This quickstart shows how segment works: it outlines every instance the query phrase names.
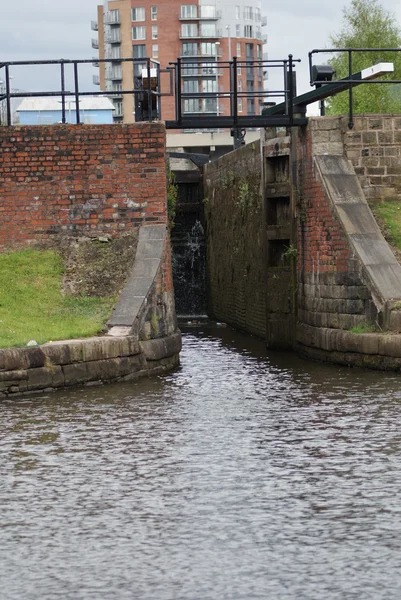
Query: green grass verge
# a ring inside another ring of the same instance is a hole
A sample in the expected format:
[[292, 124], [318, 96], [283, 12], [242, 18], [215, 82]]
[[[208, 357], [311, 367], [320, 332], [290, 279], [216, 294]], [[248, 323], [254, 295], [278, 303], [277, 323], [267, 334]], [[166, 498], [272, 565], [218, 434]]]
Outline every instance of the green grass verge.
[[401, 203], [398, 201], [393, 201], [390, 200], [371, 205], [372, 210], [385, 237], [389, 243], [397, 249], [401, 251]]
[[64, 339], [91, 336], [102, 331], [115, 301], [115, 297], [75, 297], [63, 295], [62, 290], [63, 267], [61, 258], [56, 252], [48, 251], [25, 250], [20, 252], [13, 252], [0, 255], [0, 347], [24, 346], [31, 340], [35, 340], [39, 343]]

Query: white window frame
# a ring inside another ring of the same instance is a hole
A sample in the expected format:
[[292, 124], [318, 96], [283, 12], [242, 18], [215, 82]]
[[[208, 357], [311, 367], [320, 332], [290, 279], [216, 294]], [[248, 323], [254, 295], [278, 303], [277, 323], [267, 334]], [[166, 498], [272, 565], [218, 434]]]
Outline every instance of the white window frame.
[[157, 40], [158, 38], [158, 26], [156, 25], [152, 25], [152, 40]]
[[152, 44], [152, 58], [158, 59], [158, 44]]
[[151, 19], [152, 21], [156, 21], [157, 19], [157, 6], [151, 6]]
[[132, 21], [135, 22], [141, 22], [145, 21], [146, 17], [146, 14], [145, 7], [136, 7], [131, 9]]
[[132, 39], [136, 41], [139, 40], [146, 40], [146, 27], [144, 26], [136, 26], [132, 27]]

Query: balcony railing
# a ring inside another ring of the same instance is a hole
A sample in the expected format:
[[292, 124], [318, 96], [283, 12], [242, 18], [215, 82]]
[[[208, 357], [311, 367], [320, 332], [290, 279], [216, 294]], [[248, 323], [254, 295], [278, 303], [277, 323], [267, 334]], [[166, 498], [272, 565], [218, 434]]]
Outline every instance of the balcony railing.
[[264, 45], [268, 43], [268, 38], [267, 34], [263, 34], [265, 35], [262, 35], [262, 44]]
[[181, 14], [179, 14], [179, 20], [182, 21], [209, 21], [218, 20], [222, 18], [222, 12], [218, 10], [213, 13], [213, 15], [202, 15], [202, 10], [201, 13], [196, 15], [197, 16], [184, 16]]
[[100, 85], [100, 76], [98, 75], [93, 75], [93, 84], [96, 85]]
[[99, 62], [98, 57], [93, 57], [93, 64], [92, 62], [93, 67], [98, 68], [99, 66]]
[[216, 51], [212, 52], [203, 51], [199, 48], [195, 53], [191, 51], [183, 51], [182, 57], [210, 57], [215, 58], [217, 55], [217, 57], [221, 57], [223, 56], [223, 52], [221, 48], [217, 49], [216, 47]]
[[104, 20], [105, 24], [112, 25], [116, 25], [120, 24], [120, 15], [119, 10], [114, 10], [116, 11], [110, 11], [105, 13], [104, 16]]
[[209, 33], [207, 34], [203, 32], [199, 31], [190, 34], [184, 35], [181, 31], [180, 38], [181, 39], [210, 39], [221, 38], [222, 36], [222, 31], [223, 30], [219, 29], [213, 33]]
[[93, 38], [91, 42], [92, 44], [92, 48], [95, 49], [99, 49], [99, 43], [98, 39]]
[[120, 29], [114, 29], [105, 35], [105, 42], [111, 44], [120, 43], [121, 41], [121, 36]]
[[262, 27], [266, 27], [267, 25], [267, 17], [265, 16], [263, 17], [262, 17], [261, 21], [261, 25]]
[[91, 23], [91, 29], [94, 31], [98, 31], [98, 22], [94, 20], [92, 20]]

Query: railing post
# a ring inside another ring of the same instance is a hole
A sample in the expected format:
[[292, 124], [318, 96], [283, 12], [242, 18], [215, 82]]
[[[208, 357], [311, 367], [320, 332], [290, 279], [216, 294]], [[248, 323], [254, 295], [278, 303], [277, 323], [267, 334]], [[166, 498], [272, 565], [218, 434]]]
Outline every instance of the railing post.
[[233, 125], [235, 129], [238, 125], [238, 79], [237, 62], [237, 58], [235, 55], [233, 58], [233, 115]]
[[76, 122], [79, 126], [80, 122], [80, 117], [79, 96], [79, 91], [78, 70], [78, 65], [77, 61], [74, 61], [74, 85], [75, 89], [76, 117]]
[[62, 106], [62, 123], [65, 124], [66, 122], [66, 112], [65, 91], [65, 65], [63, 61], [61, 63], [61, 90], [62, 94], [61, 98], [62, 98], [61, 102]]
[[152, 123], [152, 104], [151, 83], [151, 71], [150, 60], [151, 59], [147, 58], [147, 77], [148, 83], [147, 88], [148, 110], [148, 121]]
[[294, 106], [294, 91], [293, 68], [293, 55], [289, 53], [289, 73], [288, 71], [289, 79], [289, 85], [288, 83], [289, 91], [289, 102], [288, 106], [289, 124], [291, 128], [293, 126]]
[[[353, 118], [353, 88], [352, 83], [349, 83], [349, 118], [348, 127], [349, 129], [353, 129], [354, 125]], [[352, 51], [350, 48], [348, 51], [348, 60], [349, 72], [348, 79], [351, 80], [352, 76], [352, 71], [353, 67], [352, 62]]]
[[10, 126], [12, 125], [12, 112], [11, 103], [10, 92], [11, 94], [10, 85], [10, 81], [9, 66], [10, 65], [6, 64], [5, 69], [5, 74], [6, 82], [5, 80], [6, 88], [6, 101], [7, 121], [7, 125]]
[[178, 57], [176, 67], [176, 115], [178, 124], [181, 125], [182, 121], [182, 94], [181, 85], [182, 87], [181, 74], [182, 62], [181, 57]]

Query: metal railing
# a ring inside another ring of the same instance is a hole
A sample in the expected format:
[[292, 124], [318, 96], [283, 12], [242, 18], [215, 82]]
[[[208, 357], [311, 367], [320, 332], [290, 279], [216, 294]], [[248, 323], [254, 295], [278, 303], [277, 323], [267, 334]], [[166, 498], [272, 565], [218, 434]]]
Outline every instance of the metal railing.
[[[215, 127], [258, 127], [270, 124], [269, 119], [265, 119], [258, 113], [247, 114], [247, 109], [240, 115], [239, 104], [245, 100], [249, 106], [255, 107], [256, 101], [264, 102], [270, 98], [280, 98], [284, 100], [286, 107], [285, 118], [281, 121], [291, 127], [294, 123], [294, 110], [293, 99], [296, 94], [294, 76], [296, 63], [301, 62], [290, 54], [287, 60], [262, 60], [249, 59], [241, 60], [235, 57], [230, 61], [208, 60], [207, 67], [210, 71], [209, 77], [214, 80], [216, 89], [211, 91], [184, 91], [184, 82], [187, 78], [187, 74], [193, 69], [194, 77], [199, 77], [202, 69], [206, 68], [206, 61], [196, 58], [179, 57], [176, 62], [169, 63], [174, 72], [175, 92], [175, 108], [176, 118], [175, 122], [167, 122], [167, 128], [179, 127], [190, 128]], [[283, 89], [267, 90], [250, 84], [249, 81], [260, 83], [264, 74], [269, 69], [282, 70]], [[216, 107], [213, 115], [205, 116], [205, 111], [200, 111], [197, 116], [193, 110], [187, 112], [184, 106], [195, 105], [197, 100], [213, 100]], [[239, 72], [247, 73], [248, 86], [245, 90], [239, 89]], [[225, 88], [219, 84], [217, 90], [217, 82], [222, 76], [226, 83]], [[221, 116], [222, 108], [227, 108], [229, 104], [229, 110], [225, 110], [225, 115]], [[222, 107], [218, 105], [222, 98]]]
[[[401, 80], [395, 79], [372, 79], [367, 72], [365, 79], [364, 72], [369, 70], [370, 65], [366, 64], [366, 69], [353, 73], [355, 63], [354, 59], [354, 55], [364, 53], [371, 55], [377, 54], [376, 60], [378, 60], [382, 63], [387, 63], [392, 54], [401, 52], [401, 48], [330, 48], [328, 49], [315, 49], [308, 53], [309, 61], [310, 84], [317, 87], [322, 86], [327, 87], [327, 92], [326, 97], [338, 93], [339, 84], [345, 87], [341, 91], [348, 90], [349, 100], [349, 128], [353, 129], [353, 117], [354, 113], [353, 98], [353, 90], [356, 85], [367, 84], [401, 84]], [[313, 56], [319, 54], [336, 54], [347, 53], [347, 58], [348, 74], [343, 78], [339, 80], [334, 78], [330, 81], [322, 80], [314, 77], [314, 71]], [[324, 98], [321, 107], [322, 114], [324, 114]]]
[[[91, 96], [107, 96], [111, 97], [116, 93], [111, 90], [93, 91], [81, 90], [79, 79], [79, 65], [92, 64], [94, 59], [78, 60], [59, 59], [53, 60], [0, 62], [0, 79], [4, 82], [0, 91], [0, 104], [5, 103], [6, 125], [12, 126], [12, 99], [52, 97], [61, 97], [61, 123], [67, 123], [67, 108], [68, 98], [74, 98], [76, 118], [76, 123], [81, 124], [79, 103], [80, 97]], [[172, 77], [170, 73], [170, 90], [165, 93], [161, 93], [160, 78], [161, 74], [160, 63], [150, 58], [124, 58], [122, 59], [98, 59], [98, 63], [120, 66], [124, 63], [131, 63], [134, 71], [135, 64], [146, 65], [143, 85], [142, 89], [135, 89], [133, 84], [129, 89], [118, 90], [118, 96], [128, 95], [135, 96], [140, 95], [147, 97], [147, 105], [152, 107], [152, 98], [156, 97], [158, 118], [160, 118], [160, 97], [173, 95], [172, 82]], [[38, 74], [37, 81], [40, 81], [41, 74], [40, 69], [44, 66], [59, 65], [60, 90], [54, 91], [26, 91], [22, 92], [11, 89], [12, 72], [19, 67], [38, 67]], [[66, 84], [67, 68], [72, 68], [72, 90], [67, 89]], [[154, 117], [149, 109], [148, 121], [152, 121]], [[151, 79], [156, 80], [156, 84], [152, 88]]]

